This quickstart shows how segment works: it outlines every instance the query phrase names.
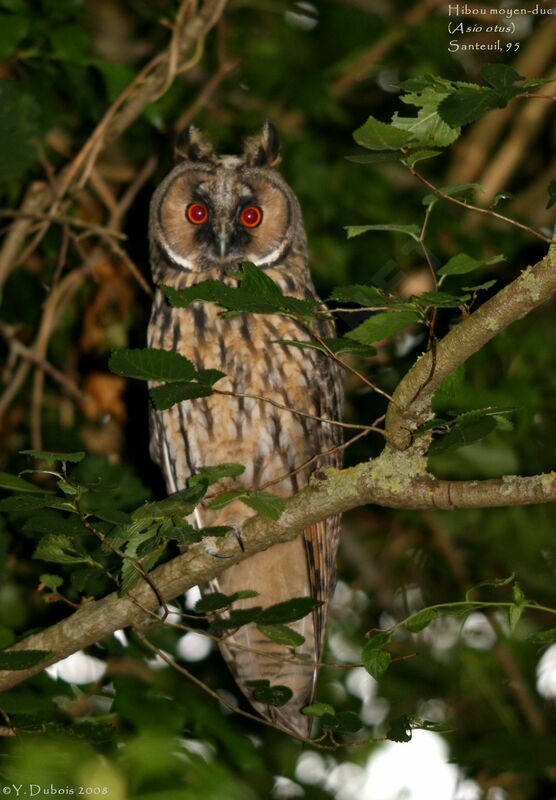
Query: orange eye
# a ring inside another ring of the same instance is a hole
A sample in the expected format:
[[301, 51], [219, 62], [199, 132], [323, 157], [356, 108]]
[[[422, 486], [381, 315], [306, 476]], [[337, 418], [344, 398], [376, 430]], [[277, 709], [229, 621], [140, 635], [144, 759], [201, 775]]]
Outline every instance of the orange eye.
[[262, 222], [262, 210], [257, 206], [249, 206], [242, 211], [240, 217], [240, 221], [243, 226], [249, 228], [257, 227]]
[[193, 224], [198, 225], [205, 223], [207, 221], [209, 214], [207, 207], [202, 203], [192, 203], [187, 206], [186, 212], [186, 216], [189, 222]]

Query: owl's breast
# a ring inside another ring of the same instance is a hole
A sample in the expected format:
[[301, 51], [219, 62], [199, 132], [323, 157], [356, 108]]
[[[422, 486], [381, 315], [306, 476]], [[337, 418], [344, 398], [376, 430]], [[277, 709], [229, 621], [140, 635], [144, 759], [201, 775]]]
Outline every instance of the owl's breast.
[[[225, 319], [215, 304], [195, 303], [187, 308], [172, 308], [165, 304], [161, 296], [156, 297], [147, 336], [149, 346], [178, 352], [193, 362], [198, 369], [217, 369], [227, 375], [215, 384], [216, 393], [208, 397], [185, 402], [163, 412], [155, 412], [159, 433], [165, 440], [170, 463], [175, 464], [175, 484], [178, 489], [190, 473], [203, 466], [232, 462], [241, 463], [246, 467], [240, 483], [253, 488], [295, 469], [302, 463], [337, 441], [337, 431], [319, 422], [316, 417], [337, 416], [338, 410], [331, 407], [330, 399], [337, 394], [337, 377], [328, 360], [316, 350], [284, 345], [283, 340], [311, 341], [309, 333], [295, 321], [279, 315], [246, 314]], [[299, 475], [288, 478], [281, 490], [286, 494], [298, 488]]]

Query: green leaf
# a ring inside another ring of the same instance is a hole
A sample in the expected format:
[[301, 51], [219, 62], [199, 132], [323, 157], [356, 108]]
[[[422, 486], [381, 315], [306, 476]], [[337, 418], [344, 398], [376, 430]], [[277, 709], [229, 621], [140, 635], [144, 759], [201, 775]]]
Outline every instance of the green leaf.
[[490, 85], [504, 96], [508, 101], [526, 90], [526, 89], [514, 86], [516, 82], [526, 80], [517, 71], [507, 64], [499, 63], [485, 64], [480, 71], [481, 75]]
[[12, 645], [16, 641], [16, 637], [14, 632], [10, 629], [0, 624], [0, 651]]
[[243, 465], [235, 463], [226, 463], [213, 467], [201, 467], [196, 473], [190, 477], [188, 482], [190, 486], [194, 485], [201, 482], [211, 485], [226, 478], [234, 478], [244, 473], [245, 469]]
[[162, 500], [143, 504], [132, 513], [133, 520], [163, 520], [175, 517], [184, 517], [192, 513], [198, 503], [205, 495], [206, 487], [200, 483], [178, 491]]
[[460, 135], [460, 128], [456, 125], [449, 125], [439, 114], [439, 105], [449, 95], [444, 87], [441, 91], [438, 86], [428, 86], [417, 92], [412, 92], [399, 97], [405, 104], [414, 106], [418, 108], [418, 112], [416, 116], [407, 117], [401, 116], [396, 112], [392, 119], [392, 124], [401, 129], [411, 134], [420, 145], [426, 148], [441, 148], [446, 147], [453, 143]]
[[408, 235], [416, 241], [419, 241], [419, 237], [420, 231], [417, 225], [380, 224], [379, 224], [374, 225], [352, 226], [345, 226], [348, 239], [350, 239], [368, 232], [381, 231], [388, 231]]
[[20, 650], [16, 651], [0, 651], [0, 670], [4, 670], [11, 671], [28, 669], [51, 657], [52, 653], [50, 651], [32, 650]]
[[37, 546], [33, 555], [33, 558], [56, 563], [74, 564], [83, 563], [93, 565], [95, 562], [87, 553], [82, 550], [78, 541], [65, 534], [59, 533], [52, 533], [42, 537]]
[[18, 495], [0, 500], [0, 512], [28, 512], [55, 505], [57, 502], [52, 494], [29, 494], [27, 495]]
[[366, 122], [359, 128], [354, 131], [353, 137], [357, 144], [371, 150], [384, 151], [395, 151], [400, 149], [415, 141], [415, 137], [411, 133], [394, 126], [379, 121], [370, 115]]
[[177, 352], [154, 348], [150, 349], [120, 350], [112, 350], [108, 365], [111, 371], [123, 377], [143, 380], [178, 381], [190, 381], [197, 377], [197, 371], [192, 362]]
[[305, 642], [305, 637], [295, 631], [286, 625], [282, 624], [272, 624], [266, 625], [262, 624], [258, 624], [257, 627], [260, 632], [265, 636], [276, 643], [293, 647], [297, 647]]
[[281, 685], [276, 685], [274, 686], [260, 686], [253, 689], [253, 699], [257, 702], [278, 707], [285, 705], [293, 698], [293, 692], [289, 687]]
[[375, 680], [379, 680], [387, 669], [391, 661], [391, 654], [385, 650], [378, 648], [371, 639], [363, 648], [361, 658], [364, 668]]
[[447, 450], [466, 446], [480, 440], [490, 434], [497, 426], [496, 420], [490, 416], [485, 416], [478, 419], [463, 420], [455, 425], [450, 432], [434, 440], [431, 444], [429, 450], [429, 455], [436, 455]]
[[405, 306], [404, 301], [389, 296], [379, 289], [375, 287], [364, 285], [356, 284], [340, 287], [336, 287], [332, 292], [329, 299], [342, 302], [354, 303], [366, 307], [378, 309], [388, 307]]
[[[323, 340], [328, 348], [336, 355], [349, 354], [357, 355], [363, 357], [369, 357], [376, 354], [376, 349], [354, 341], [350, 341], [344, 338], [331, 338]], [[323, 353], [329, 355], [325, 347], [317, 342], [292, 340], [274, 340], [278, 343], [302, 349], [313, 349]]]
[[313, 611], [313, 609], [322, 605], [322, 602], [313, 599], [309, 597], [300, 597], [278, 603], [271, 606], [263, 610], [257, 620], [261, 624], [266, 624], [289, 623], [303, 618]]
[[283, 512], [285, 505], [284, 499], [268, 492], [248, 493], [240, 498], [244, 503], [261, 515], [277, 521]]
[[223, 508], [228, 505], [232, 502], [239, 498], [243, 497], [245, 493], [241, 490], [236, 490], [234, 491], [229, 491], [221, 493], [209, 503], [209, 508], [216, 510]]
[[515, 604], [509, 607], [508, 612], [509, 629], [510, 633], [513, 633], [523, 613], [524, 607], [520, 605]]
[[391, 721], [386, 734], [388, 740], [396, 742], [409, 742], [412, 737], [412, 731], [410, 719], [407, 715], [403, 715]]
[[[455, 196], [459, 194], [470, 192], [480, 192], [483, 188], [481, 184], [477, 183], [468, 183], [453, 184], [442, 186], [439, 190], [449, 197]], [[432, 192], [425, 195], [422, 200], [422, 204], [425, 206], [433, 205], [438, 202], [446, 200], [447, 199], [434, 192]]]
[[49, 574], [41, 574], [40, 579], [40, 583], [43, 584], [52, 591], [56, 592], [58, 588], [62, 585], [64, 581], [63, 578], [57, 575]]
[[203, 281], [181, 290], [177, 290], [167, 286], [160, 286], [174, 307], [187, 307], [196, 301], [214, 302], [231, 312], [238, 313], [282, 313], [305, 316], [310, 316], [317, 305], [316, 301], [300, 299], [285, 295], [265, 272], [249, 262], [244, 262], [242, 266], [242, 272], [231, 275], [241, 284], [237, 287], [230, 286], [222, 281], [212, 280]]
[[544, 631], [538, 632], [528, 637], [528, 641], [533, 644], [541, 644], [539, 645], [550, 644], [556, 642], [556, 627], [552, 628]]
[[432, 307], [443, 308], [458, 308], [471, 298], [469, 294], [457, 296], [444, 292], [424, 292], [414, 297], [413, 302], [419, 307], [424, 309]]
[[[178, 403], [212, 395], [213, 391], [212, 385], [193, 382], [189, 383], [169, 383], [158, 386], [150, 390], [149, 394], [155, 408], [160, 411], [165, 410]], [[221, 377], [225, 377], [223, 373]]]
[[54, 54], [58, 59], [78, 64], [87, 64], [91, 41], [89, 35], [83, 26], [70, 23], [56, 26], [49, 27], [48, 33]]
[[262, 606], [255, 606], [245, 609], [232, 609], [227, 617], [223, 619], [219, 619], [211, 624], [211, 628], [216, 630], [223, 629], [235, 629], [251, 623], [258, 619], [262, 611]]
[[438, 107], [439, 116], [449, 125], [453, 127], [463, 126], [475, 121], [492, 109], [505, 107], [507, 99], [503, 94], [493, 89], [482, 87], [465, 87], [455, 91], [443, 100]]
[[205, 595], [195, 603], [195, 612], [201, 614], [208, 614], [229, 607], [232, 602], [231, 596], [220, 592], [213, 592]]
[[27, 34], [29, 27], [29, 18], [21, 14], [10, 14], [0, 13], [0, 61], [5, 61], [15, 52], [20, 42]]
[[450, 259], [445, 265], [438, 270], [438, 274], [442, 276], [451, 275], [459, 275], [468, 273], [483, 266], [495, 264], [505, 260], [505, 256], [499, 255], [483, 260], [478, 260], [466, 254], [458, 254]]
[[365, 649], [369, 650], [376, 649], [380, 649], [387, 645], [391, 641], [392, 633], [389, 631], [383, 631], [373, 636], [367, 641], [365, 645]]
[[548, 187], [549, 199], [545, 209], [550, 209], [556, 202], [556, 180], [552, 179]]
[[248, 599], [253, 598], [259, 596], [259, 592], [252, 590], [240, 590], [230, 595], [232, 602], [244, 599]]
[[414, 614], [405, 621], [405, 625], [408, 630], [414, 634], [423, 630], [439, 617], [439, 614], [437, 610], [433, 608], [426, 608]]
[[182, 547], [188, 546], [196, 543], [202, 540], [203, 536], [201, 531], [195, 529], [188, 523], [184, 520], [172, 519], [164, 522], [160, 527], [158, 532], [159, 536], [166, 540], [174, 541]]
[[65, 453], [66, 452], [55, 452], [36, 450], [21, 450], [20, 454], [28, 455], [38, 460], [45, 461], [49, 463], [64, 462], [79, 463], [84, 459], [86, 454], [82, 451]]
[[301, 713], [307, 716], [317, 717], [321, 717], [325, 715], [335, 716], [336, 713], [334, 708], [330, 704], [321, 702], [319, 702], [308, 705], [301, 709]]
[[0, 472], [0, 488], [12, 491], [25, 492], [44, 495], [47, 490], [24, 480], [18, 476], [7, 473]]
[[410, 325], [422, 321], [417, 313], [410, 311], [397, 311], [380, 313], [372, 316], [352, 331], [346, 334], [346, 336], [367, 345], [393, 336]]
[[344, 733], [354, 733], [358, 731], [362, 728], [362, 721], [356, 713], [349, 711], [341, 711], [336, 714], [336, 719], [338, 723], [337, 730]]
[[442, 150], [419, 150], [407, 156], [404, 160], [404, 163], [411, 169], [420, 161], [429, 159], [438, 156], [442, 154]]

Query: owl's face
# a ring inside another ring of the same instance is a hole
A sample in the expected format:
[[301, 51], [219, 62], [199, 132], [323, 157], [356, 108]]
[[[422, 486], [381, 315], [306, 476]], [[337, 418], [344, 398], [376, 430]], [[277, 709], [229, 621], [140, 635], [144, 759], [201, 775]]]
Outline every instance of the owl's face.
[[243, 156], [216, 156], [195, 129], [189, 129], [182, 137], [177, 153], [181, 160], [158, 188], [152, 200], [150, 230], [153, 254], [161, 258], [166, 268], [198, 272], [216, 267], [229, 268], [247, 260], [261, 266], [277, 264], [283, 258], [294, 240], [304, 239], [300, 208], [292, 190], [273, 167], [278, 161], [278, 142], [273, 128], [267, 123], [261, 135], [248, 141]]

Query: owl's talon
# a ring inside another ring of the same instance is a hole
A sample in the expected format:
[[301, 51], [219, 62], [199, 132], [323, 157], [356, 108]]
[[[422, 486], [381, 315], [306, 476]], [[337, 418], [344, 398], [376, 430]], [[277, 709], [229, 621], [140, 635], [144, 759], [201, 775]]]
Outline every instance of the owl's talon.
[[240, 529], [236, 527], [234, 527], [234, 534], [237, 541], [242, 552], [245, 552], [245, 549]]

